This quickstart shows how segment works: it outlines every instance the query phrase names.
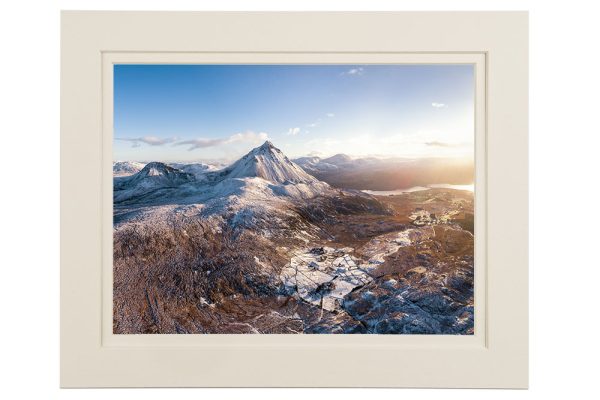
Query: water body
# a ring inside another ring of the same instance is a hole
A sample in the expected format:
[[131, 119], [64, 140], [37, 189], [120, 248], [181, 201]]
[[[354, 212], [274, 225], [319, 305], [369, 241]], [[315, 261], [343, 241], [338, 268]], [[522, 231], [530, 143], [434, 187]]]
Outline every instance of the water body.
[[474, 192], [474, 184], [464, 185], [442, 184], [432, 184], [425, 186], [416, 186], [408, 188], [388, 191], [382, 191], [362, 190], [362, 192], [367, 193], [373, 195], [379, 195], [384, 196], [395, 195], [413, 192], [427, 190], [435, 188], [450, 189], [467, 191]]

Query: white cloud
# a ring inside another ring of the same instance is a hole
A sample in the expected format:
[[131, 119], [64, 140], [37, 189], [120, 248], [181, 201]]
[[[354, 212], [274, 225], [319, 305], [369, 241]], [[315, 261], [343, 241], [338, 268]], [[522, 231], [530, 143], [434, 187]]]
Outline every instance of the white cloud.
[[268, 134], [264, 132], [255, 133], [250, 131], [243, 133], [237, 133], [231, 136], [226, 140], [225, 144], [233, 143], [238, 142], [255, 142], [268, 140]]
[[142, 143], [152, 146], [161, 146], [170, 143], [174, 142], [178, 139], [175, 137], [161, 138], [154, 136], [142, 136], [144, 137], [130, 138], [116, 138], [116, 140], [132, 142], [132, 147], [140, 147]]
[[330, 118], [332, 118], [336, 115], [333, 113], [327, 113], [326, 116]]
[[431, 141], [425, 142], [425, 146], [436, 147], [448, 148], [460, 146], [461, 144], [445, 142], [441, 141], [433, 140], [435, 141]]
[[263, 141], [268, 140], [268, 134], [264, 132], [257, 133], [250, 131], [247, 132], [234, 134], [227, 138], [210, 138], [212, 139], [203, 138], [181, 141], [174, 144], [177, 145], [189, 145], [188, 151], [201, 148], [206, 148], [240, 142], [258, 143]]
[[308, 128], [314, 128], [318, 126], [321, 122], [321, 119], [316, 120], [315, 122], [308, 124], [307, 125]]
[[343, 75], [358, 76], [363, 75], [364, 73], [364, 68], [360, 67], [356, 67], [358, 68], [352, 68], [347, 71], [343, 73]]
[[443, 103], [433, 102], [431, 104], [432, 107], [437, 108], [446, 108], [447, 106], [447, 105]]
[[298, 127], [294, 127], [296, 128], [290, 128], [287, 133], [287, 135], [291, 135], [294, 136], [300, 133], [301, 129]]

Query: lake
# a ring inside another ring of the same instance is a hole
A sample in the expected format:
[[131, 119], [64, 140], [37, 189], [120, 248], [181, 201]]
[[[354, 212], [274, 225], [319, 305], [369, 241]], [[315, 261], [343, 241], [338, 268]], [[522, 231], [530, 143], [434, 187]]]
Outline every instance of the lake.
[[382, 191], [364, 190], [361, 191], [372, 195], [379, 195], [384, 196], [395, 195], [419, 191], [427, 190], [435, 188], [450, 189], [467, 191], [474, 192], [474, 184], [463, 185], [443, 184], [432, 184], [425, 186], [416, 186], [408, 188], [388, 191]]

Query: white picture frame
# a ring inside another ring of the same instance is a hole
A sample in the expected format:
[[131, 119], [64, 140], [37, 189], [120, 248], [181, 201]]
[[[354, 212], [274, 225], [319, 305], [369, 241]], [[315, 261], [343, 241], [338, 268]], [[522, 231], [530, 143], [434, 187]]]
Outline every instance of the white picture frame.
[[[64, 11], [62, 17], [61, 124], [61, 386], [66, 387], [472, 387], [527, 388], [528, 351], [527, 254], [527, 12], [244, 13], [166, 12], [92, 12]], [[476, 73], [476, 175], [475, 334], [467, 336], [423, 335], [112, 335], [112, 63], [266, 63], [270, 64], [335, 63], [473, 63]], [[317, 374], [309, 372], [318, 359], [336, 360], [336, 366]]]

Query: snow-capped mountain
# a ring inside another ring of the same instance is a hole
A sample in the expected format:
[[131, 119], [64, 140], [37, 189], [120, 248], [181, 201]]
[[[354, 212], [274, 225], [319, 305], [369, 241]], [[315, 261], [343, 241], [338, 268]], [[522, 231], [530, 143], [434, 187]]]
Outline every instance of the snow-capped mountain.
[[221, 171], [219, 175], [222, 179], [237, 178], [257, 177], [273, 183], [282, 184], [307, 184], [316, 183], [317, 179], [307, 173], [299, 166], [290, 160], [277, 148], [270, 141], [266, 141], [263, 145], [254, 149], [230, 166]]
[[113, 176], [126, 176], [134, 174], [140, 171], [144, 168], [145, 164], [143, 163], [132, 161], [118, 161], [113, 163]]
[[123, 177], [116, 177], [114, 180], [114, 201], [116, 202], [139, 196], [162, 189], [175, 188], [188, 183], [195, 181], [194, 175], [174, 168], [160, 162], [150, 162], [143, 169], [134, 175]]
[[[221, 170], [214, 171], [200, 164], [176, 164], [180, 169], [158, 162], [148, 163], [139, 173], [126, 177], [116, 177], [114, 181], [114, 203], [127, 201], [129, 203], [140, 200], [145, 203], [168, 204], [176, 200], [181, 203], [201, 205], [206, 208], [221, 209], [230, 203], [237, 204], [241, 207], [250, 203], [260, 203], [282, 201], [291, 201], [310, 198], [327, 193], [330, 189], [327, 184], [316, 179], [290, 160], [278, 148], [268, 141], [254, 149], [228, 167]], [[185, 169], [193, 172], [195, 167], [196, 173], [185, 172]]]
[[209, 171], [197, 177], [191, 174], [158, 162], [149, 163], [143, 170], [129, 177], [115, 177], [114, 182], [114, 207], [123, 210], [115, 213], [115, 219], [119, 224], [132, 217], [152, 220], [159, 224], [165, 221], [175, 212], [192, 215], [214, 216], [226, 221], [231, 226], [251, 226], [268, 225], [268, 220], [272, 224], [274, 219], [280, 222], [290, 218], [302, 218], [292, 210], [306, 205], [306, 201], [318, 197], [331, 197], [339, 193], [327, 184], [316, 179], [290, 160], [270, 142], [265, 142], [228, 167], [217, 171]]

